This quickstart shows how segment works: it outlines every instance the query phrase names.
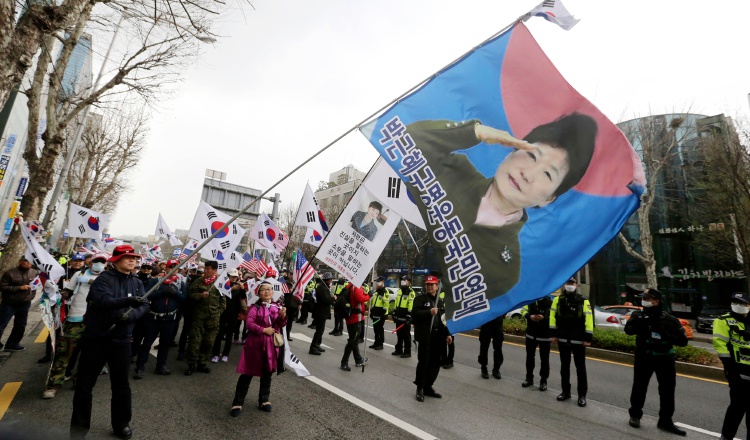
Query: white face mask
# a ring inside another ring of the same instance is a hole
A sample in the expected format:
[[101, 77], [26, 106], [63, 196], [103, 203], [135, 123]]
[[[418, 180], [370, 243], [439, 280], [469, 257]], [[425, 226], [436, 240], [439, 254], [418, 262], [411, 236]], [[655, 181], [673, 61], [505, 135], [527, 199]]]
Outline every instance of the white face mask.
[[376, 282], [376, 286], [379, 288], [384, 286], [384, 283], [382, 282]]
[[574, 285], [564, 285], [566, 292], [574, 292], [576, 290], [576, 286]]
[[646, 308], [651, 307], [653, 305], [651, 301], [646, 300], [642, 300], [641, 303], [642, 306]]
[[91, 270], [93, 273], [99, 273], [103, 271], [105, 267], [105, 263], [98, 262], [94, 262], [92, 265]]
[[733, 312], [738, 313], [736, 314], [744, 315], [748, 314], [749, 311], [750, 313], [750, 307], [746, 305], [742, 304], [731, 304], [731, 308]]
[[407, 286], [407, 281], [403, 280], [400, 283], [401, 286]]

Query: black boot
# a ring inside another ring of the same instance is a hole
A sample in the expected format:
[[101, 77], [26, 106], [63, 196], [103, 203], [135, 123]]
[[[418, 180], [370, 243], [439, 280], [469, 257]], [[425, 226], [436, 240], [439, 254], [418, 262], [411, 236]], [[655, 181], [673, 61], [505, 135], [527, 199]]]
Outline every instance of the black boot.
[[486, 366], [482, 366], [481, 369], [481, 377], [484, 379], [489, 379], [489, 374]]
[[416, 400], [420, 402], [423, 402], [424, 400], [424, 396], [423, 389], [421, 388], [417, 388], [416, 395]]
[[522, 383], [522, 387], [526, 388], [532, 386], [533, 386], [534, 382], [533, 378], [527, 377], [525, 381], [523, 382]]
[[190, 364], [189, 363], [188, 368], [185, 372], [185, 375], [188, 376], [192, 375], [195, 371], [195, 364]]
[[547, 389], [547, 384], [546, 379], [542, 379], [540, 382], [539, 389], [539, 391], [546, 391]]
[[493, 368], [492, 375], [495, 379], [501, 379], [501, 375], [499, 369], [500, 368]]

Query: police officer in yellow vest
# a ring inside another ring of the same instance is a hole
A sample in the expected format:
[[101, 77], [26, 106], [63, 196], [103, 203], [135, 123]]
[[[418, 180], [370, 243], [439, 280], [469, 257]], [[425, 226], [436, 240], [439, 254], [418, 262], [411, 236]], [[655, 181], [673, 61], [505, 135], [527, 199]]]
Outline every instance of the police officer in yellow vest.
[[336, 284], [335, 289], [332, 290], [334, 306], [334, 329], [328, 335], [339, 336], [343, 335], [345, 311], [341, 306], [338, 300], [340, 294], [348, 283], [348, 282], [344, 277], [340, 277]]
[[593, 318], [590, 302], [577, 292], [577, 282], [575, 278], [570, 278], [564, 285], [564, 292], [554, 299], [550, 311], [550, 334], [553, 343], [558, 344], [561, 364], [560, 374], [561, 374], [562, 393], [556, 397], [558, 401], [563, 401], [571, 398], [570, 370], [571, 353], [576, 367], [577, 377], [578, 406], [586, 407], [587, 381], [587, 376], [585, 364], [585, 347], [590, 346], [593, 336]]
[[660, 401], [659, 419], [657, 425], [659, 429], [682, 436], [686, 435], [685, 431], [678, 428], [672, 420], [675, 408], [675, 398], [676, 376], [673, 346], [686, 346], [688, 342], [685, 332], [678, 319], [662, 311], [662, 293], [656, 289], [650, 287], [641, 294], [643, 310], [633, 312], [625, 327], [625, 333], [636, 336], [636, 345], [634, 361], [634, 378], [630, 400], [629, 425], [638, 429], [643, 412], [650, 377], [655, 373], [657, 378]]
[[725, 415], [721, 433], [721, 439], [733, 439], [744, 416], [749, 418], [745, 422], [750, 421], [750, 333], [748, 329], [750, 306], [750, 295], [739, 292], [731, 295], [731, 312], [714, 320], [713, 325], [713, 346], [723, 364], [724, 372], [729, 384], [730, 403]]
[[370, 317], [373, 323], [374, 343], [368, 347], [375, 350], [382, 350], [384, 341], [384, 325], [386, 317], [388, 313], [389, 303], [389, 293], [384, 284], [385, 279], [382, 276], [375, 279], [375, 291], [372, 296], [370, 302]]
[[395, 301], [395, 306], [392, 316], [397, 329], [397, 343], [394, 351], [391, 355], [407, 358], [411, 357], [411, 332], [412, 312], [413, 302], [416, 296], [415, 292], [411, 287], [411, 277], [407, 275], [401, 276], [401, 285]]

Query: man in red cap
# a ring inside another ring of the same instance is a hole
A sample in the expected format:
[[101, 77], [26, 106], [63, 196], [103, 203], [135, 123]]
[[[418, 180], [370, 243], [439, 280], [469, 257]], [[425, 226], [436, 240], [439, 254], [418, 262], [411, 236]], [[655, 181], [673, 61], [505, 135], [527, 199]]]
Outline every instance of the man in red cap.
[[80, 342], [81, 352], [78, 367], [78, 376], [74, 398], [70, 432], [72, 438], [84, 438], [90, 427], [92, 404], [92, 391], [103, 366], [108, 363], [112, 393], [111, 406], [112, 427], [115, 435], [120, 438], [129, 438], [133, 435], [129, 424], [132, 417], [131, 394], [128, 378], [128, 372], [131, 360], [130, 340], [132, 336], [133, 323], [149, 311], [149, 301], [142, 297], [145, 293], [143, 283], [132, 273], [139, 257], [130, 245], [120, 245], [115, 248], [109, 262], [113, 264], [114, 268], [101, 273], [92, 284], [87, 299], [88, 304], [84, 320], [85, 329]]
[[414, 317], [414, 337], [418, 344], [418, 362], [416, 372], [416, 378], [414, 382], [417, 386], [416, 399], [423, 403], [425, 395], [439, 399], [443, 396], [434, 390], [433, 385], [441, 368], [441, 357], [446, 345], [452, 343], [452, 338], [442, 319], [445, 312], [445, 304], [443, 299], [438, 296], [439, 280], [434, 276], [427, 276], [424, 285], [425, 292], [414, 299], [412, 309], [412, 313]]

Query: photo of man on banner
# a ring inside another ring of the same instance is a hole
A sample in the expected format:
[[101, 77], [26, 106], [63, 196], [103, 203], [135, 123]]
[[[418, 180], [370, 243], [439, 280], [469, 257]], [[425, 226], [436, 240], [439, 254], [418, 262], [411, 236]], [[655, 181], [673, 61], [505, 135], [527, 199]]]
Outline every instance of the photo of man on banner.
[[523, 24], [518, 24], [465, 56], [385, 112], [380, 118], [362, 127], [362, 131], [385, 160], [400, 175], [420, 211], [437, 254], [446, 298], [448, 326], [452, 332], [472, 329], [508, 311], [556, 290], [618, 232], [638, 204], [644, 180], [641, 162], [623, 134], [598, 109], [571, 88], [547, 58]]

